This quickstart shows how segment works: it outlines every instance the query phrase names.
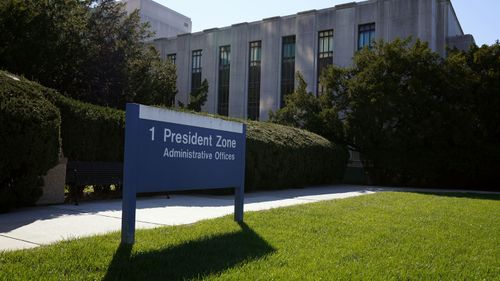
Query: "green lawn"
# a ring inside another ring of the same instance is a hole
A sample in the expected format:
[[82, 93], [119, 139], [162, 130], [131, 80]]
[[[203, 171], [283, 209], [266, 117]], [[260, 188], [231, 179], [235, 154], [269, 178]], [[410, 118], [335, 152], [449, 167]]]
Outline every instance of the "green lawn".
[[377, 193], [379, 194], [245, 214], [245, 224], [239, 225], [227, 217], [203, 222], [188, 226], [170, 227], [137, 231], [137, 243], [132, 247], [119, 247], [120, 233], [66, 242], [35, 249], [0, 254], [0, 280], [228, 280], [488, 280], [500, 280], [500, 196], [442, 195], [407, 193]]

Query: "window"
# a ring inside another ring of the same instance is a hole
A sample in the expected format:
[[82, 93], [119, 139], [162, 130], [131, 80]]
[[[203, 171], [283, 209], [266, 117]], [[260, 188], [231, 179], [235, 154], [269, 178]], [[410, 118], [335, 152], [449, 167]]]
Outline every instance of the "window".
[[358, 50], [359, 50], [365, 47], [371, 48], [375, 39], [375, 23], [371, 23], [369, 24], [359, 25], [358, 30], [359, 30], [358, 39]]
[[173, 64], [176, 65], [176, 55], [175, 53], [173, 54], [168, 54], [167, 57], [167, 61], [169, 61]]
[[295, 75], [295, 36], [289, 36], [283, 37], [282, 46], [282, 55], [281, 78], [281, 107], [284, 107], [285, 103], [285, 97], [290, 94], [294, 91]]
[[201, 85], [202, 63], [201, 58], [202, 60], [202, 50], [196, 50], [192, 52], [192, 68], [191, 87], [191, 91], [198, 89]]
[[318, 94], [322, 94], [325, 90], [323, 86], [321, 86], [320, 82], [320, 78], [323, 72], [328, 66], [333, 64], [333, 30], [323, 31], [319, 32], [318, 49], [318, 66], [317, 75], [318, 85], [317, 89]]
[[219, 74], [218, 97], [218, 115], [228, 116], [229, 110], [229, 95], [230, 73], [230, 45], [220, 47], [219, 66]]
[[261, 41], [256, 41], [254, 42], [250, 42], [249, 63], [248, 91], [248, 119], [255, 120], [259, 120], [260, 110], [260, 93], [261, 71], [261, 52], [262, 46]]

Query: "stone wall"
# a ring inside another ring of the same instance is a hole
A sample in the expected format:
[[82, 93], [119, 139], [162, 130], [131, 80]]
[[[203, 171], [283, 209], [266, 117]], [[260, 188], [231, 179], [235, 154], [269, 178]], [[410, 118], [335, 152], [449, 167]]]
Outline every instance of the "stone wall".
[[61, 158], [58, 165], [57, 165], [46, 173], [48, 174], [43, 177], [44, 182], [43, 191], [42, 197], [38, 200], [37, 205], [58, 204], [64, 203], [65, 199], [64, 188], [65, 188], [66, 170], [67, 158]]

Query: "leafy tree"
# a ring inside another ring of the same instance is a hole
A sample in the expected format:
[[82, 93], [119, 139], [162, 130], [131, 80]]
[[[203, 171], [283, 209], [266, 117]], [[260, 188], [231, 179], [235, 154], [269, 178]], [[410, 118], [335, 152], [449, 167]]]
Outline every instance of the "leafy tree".
[[321, 105], [321, 110], [318, 114], [321, 121], [321, 126], [315, 132], [335, 142], [349, 147], [351, 144], [346, 137], [346, 128], [344, 125], [346, 114], [346, 106], [348, 100], [338, 93], [346, 92], [348, 85], [348, 83], [352, 77], [353, 73], [350, 69], [335, 67], [330, 67], [324, 70], [323, 75], [320, 79], [322, 85], [324, 85], [329, 90], [318, 97]]
[[98, 104], [122, 108], [126, 101], [134, 101], [135, 96], [140, 94], [141, 90], [149, 86], [149, 77], [152, 61], [154, 57], [151, 50], [143, 43], [150, 35], [145, 25], [141, 25], [138, 13], [133, 13], [128, 17], [122, 3], [111, 0], [97, 0], [94, 7], [89, 7], [87, 35], [83, 38], [88, 40], [87, 46], [88, 59], [82, 67], [90, 79], [88, 92], [79, 99]]
[[87, 2], [70, 0], [39, 1], [35, 0], [5, 0], [0, 2], [0, 53], [0, 67], [39, 81], [48, 87], [64, 89], [68, 92], [72, 92], [77, 89], [85, 88], [85, 75], [81, 70], [81, 63], [88, 59], [87, 49], [84, 45], [84, 37], [87, 32]]
[[169, 61], [164, 61], [160, 59], [155, 50], [151, 47], [147, 54], [152, 58], [137, 61], [137, 65], [132, 66], [133, 71], [127, 92], [129, 96], [126, 100], [132, 100], [139, 103], [146, 104], [174, 106], [175, 95], [178, 93], [176, 83], [177, 78], [175, 65]]
[[293, 93], [285, 97], [285, 107], [275, 112], [270, 112], [270, 118], [271, 122], [310, 130], [311, 131], [315, 131], [320, 125], [320, 121], [318, 118], [318, 113], [321, 109], [319, 101], [313, 93], [307, 92], [307, 85], [301, 73], [297, 72], [296, 74], [297, 86]]
[[480, 47], [475, 46], [466, 53], [454, 52], [449, 57], [455, 59], [465, 59], [469, 73], [467, 80], [462, 77], [461, 81], [468, 81], [473, 85], [467, 88], [469, 100], [468, 101], [473, 106], [472, 110], [475, 114], [474, 134], [477, 149], [473, 152], [476, 157], [475, 165], [473, 170], [476, 174], [477, 178], [481, 179], [481, 183], [486, 186], [494, 186], [499, 184], [498, 172], [500, 169], [500, 125], [500, 86], [500, 41], [495, 42], [497, 43], [490, 46], [484, 45]]
[[176, 93], [175, 82], [175, 68], [167, 63], [162, 63], [157, 52], [145, 42], [151, 35], [148, 24], [141, 24], [138, 11], [127, 15], [122, 2], [111, 0], [54, 0], [48, 1], [26, 0], [4, 0], [0, 5], [0, 43], [0, 67], [25, 76], [75, 98], [93, 103], [115, 107], [123, 107], [126, 102], [158, 103], [171, 105], [172, 97]]
[[[270, 121], [276, 123], [295, 127], [305, 129], [323, 136], [338, 143], [344, 143], [344, 131], [339, 112], [333, 105], [332, 95], [322, 95], [318, 97], [312, 93], [307, 91], [307, 85], [301, 73], [297, 72], [296, 76], [297, 80], [297, 87], [293, 93], [285, 97], [285, 106], [281, 109], [275, 112], [270, 112]], [[327, 71], [336, 71], [335, 75], [339, 74], [338, 78], [346, 80], [348, 72], [338, 68], [332, 68]], [[340, 83], [340, 80], [335, 81]]]
[[[494, 110], [486, 107], [498, 100], [499, 87], [497, 81], [499, 71], [497, 46], [474, 49], [467, 53], [455, 52], [446, 58], [442, 58], [428, 48], [427, 44], [417, 40], [413, 42], [409, 39], [395, 41], [391, 43], [378, 42], [373, 49], [365, 49], [356, 54], [352, 68], [345, 70], [333, 68], [326, 72], [323, 81], [330, 90], [329, 92], [332, 108], [343, 116], [343, 126], [345, 133], [345, 142], [361, 152], [374, 182], [381, 184], [400, 184], [433, 186], [437, 185], [464, 186], [484, 185], [494, 172], [484, 164], [487, 154], [495, 160], [488, 161], [490, 167], [499, 167], [498, 162], [500, 158], [498, 152], [498, 141], [485, 142], [485, 135], [491, 132], [495, 135], [496, 126], [490, 126], [487, 130], [488, 124], [500, 121]], [[347, 75], [342, 75], [343, 71], [347, 71]], [[485, 113], [488, 117], [482, 118]]]
[[[209, 88], [208, 82], [205, 78], [201, 83], [200, 87], [194, 90], [190, 93], [189, 102], [186, 108], [193, 111], [200, 112], [202, 107], [205, 103], [207, 99]], [[183, 103], [179, 102], [179, 107], [185, 107]]]
[[352, 67], [344, 68], [332, 66], [326, 70], [321, 78], [321, 83], [329, 90], [317, 97], [307, 92], [304, 80], [298, 75], [298, 88], [286, 101], [286, 106], [271, 115], [271, 121], [307, 129], [361, 152], [365, 165], [374, 183], [422, 186], [465, 186], [469, 187], [492, 186], [499, 183], [497, 175], [500, 168], [500, 110], [500, 43], [491, 46], [473, 47], [469, 52], [450, 51], [449, 57], [443, 58], [428, 48], [426, 43], [410, 38], [389, 43], [377, 42], [373, 48], [360, 50], [355, 56]]
[[390, 44], [380, 43], [376, 44], [373, 49], [362, 49], [354, 58], [353, 75], [344, 91], [338, 91], [332, 94], [334, 100], [338, 100], [338, 110], [345, 113], [346, 141], [373, 163], [372, 175], [376, 177], [375, 182], [388, 183], [394, 176], [405, 178], [409, 176], [405, 172], [411, 170], [410, 166], [416, 157], [425, 159], [430, 155], [421, 155], [421, 147], [427, 145], [425, 142], [427, 133], [432, 133], [434, 125], [441, 120], [438, 107], [441, 102], [433, 98], [433, 93], [439, 89], [439, 68], [440, 58], [428, 48], [426, 44], [418, 41], [413, 46], [409, 47], [409, 41], [397, 40]]

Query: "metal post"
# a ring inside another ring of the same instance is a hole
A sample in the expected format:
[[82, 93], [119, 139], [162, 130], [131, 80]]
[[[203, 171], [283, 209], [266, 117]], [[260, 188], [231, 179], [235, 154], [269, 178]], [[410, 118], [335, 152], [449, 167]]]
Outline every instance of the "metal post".
[[134, 165], [137, 164], [130, 161], [134, 159], [138, 149], [136, 144], [132, 142], [134, 138], [129, 135], [136, 131], [139, 114], [139, 106], [136, 104], [127, 104], [126, 110], [125, 149], [123, 173], [122, 218], [122, 223], [121, 244], [133, 244], [135, 241], [135, 228], [136, 206], [136, 188], [134, 180], [133, 182]]
[[[243, 222], [244, 212], [244, 197], [245, 175], [245, 167], [246, 159], [244, 158], [239, 161], [242, 161], [241, 182], [240, 186], [235, 188], [235, 203], [234, 220], [238, 222]], [[242, 136], [243, 143], [242, 141], [243, 147], [243, 155], [246, 155], [245, 151], [246, 149], [246, 126], [247, 125], [243, 124], [243, 138]]]
[[135, 240], [135, 228], [136, 206], [136, 194], [134, 188], [124, 183], [123, 189], [122, 210], [122, 223], [121, 244], [134, 244]]

